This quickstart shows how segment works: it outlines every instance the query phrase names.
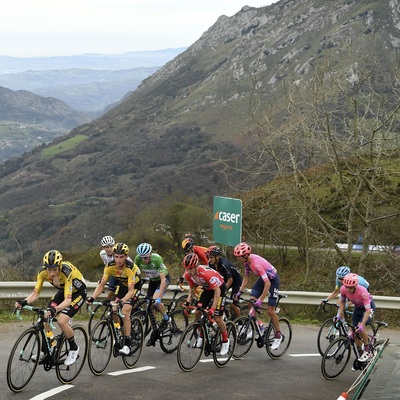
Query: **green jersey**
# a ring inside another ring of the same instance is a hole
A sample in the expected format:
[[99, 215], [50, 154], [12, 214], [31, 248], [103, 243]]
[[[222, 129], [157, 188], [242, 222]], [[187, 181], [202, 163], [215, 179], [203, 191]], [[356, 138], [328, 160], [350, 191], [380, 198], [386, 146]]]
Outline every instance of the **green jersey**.
[[149, 264], [144, 263], [139, 255], [136, 256], [134, 260], [135, 265], [151, 280], [149, 281], [160, 281], [160, 273], [164, 273], [166, 277], [168, 275], [168, 271], [165, 265], [164, 265], [162, 257], [156, 253], [152, 253]]

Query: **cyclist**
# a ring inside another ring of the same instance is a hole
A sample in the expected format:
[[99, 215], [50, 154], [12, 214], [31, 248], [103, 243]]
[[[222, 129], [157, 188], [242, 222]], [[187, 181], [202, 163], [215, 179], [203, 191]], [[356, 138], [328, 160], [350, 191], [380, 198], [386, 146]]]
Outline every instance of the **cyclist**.
[[[347, 299], [354, 304], [354, 309], [352, 319], [352, 324], [357, 327], [356, 333], [357, 331], [359, 333], [364, 344], [364, 351], [357, 361], [363, 362], [368, 361], [372, 356], [370, 349], [367, 332], [366, 331], [366, 324], [371, 323], [371, 318], [376, 309], [372, 296], [365, 287], [359, 284], [359, 275], [352, 273], [345, 275], [343, 280], [343, 284], [340, 289], [340, 300], [338, 313], [334, 320], [339, 319], [343, 320], [344, 316], [344, 311]], [[355, 336], [357, 347], [360, 353], [361, 347], [361, 341]]]
[[[163, 316], [159, 329], [161, 331], [166, 328], [170, 319], [162, 302], [162, 299], [170, 283], [170, 276], [161, 256], [158, 254], [152, 251], [152, 246], [148, 243], [142, 243], [137, 246], [136, 252], [137, 252], [134, 262], [139, 268], [149, 279], [147, 295], [148, 297], [152, 297], [155, 301], [155, 307], [160, 311]], [[159, 336], [159, 331], [154, 332], [154, 330], [146, 344], [147, 347], [154, 346]]]
[[[229, 340], [226, 325], [223, 319], [223, 310], [225, 303], [225, 299], [226, 285], [223, 278], [218, 272], [211, 268], [199, 264], [199, 257], [194, 253], [190, 253], [185, 256], [182, 263], [185, 269], [184, 277], [189, 284], [190, 290], [185, 304], [190, 304], [197, 287], [201, 286], [203, 290], [197, 303], [200, 308], [203, 304], [208, 305], [212, 303], [208, 310], [209, 314], [214, 316], [216, 322], [220, 328], [222, 339], [222, 343], [220, 355], [225, 355], [229, 349]], [[201, 347], [203, 342], [203, 338], [199, 336], [196, 343], [196, 347]], [[196, 310], [195, 315], [195, 320], [198, 320], [200, 316], [200, 311]]]
[[[231, 289], [230, 299], [234, 299], [237, 297], [236, 295], [239, 290], [242, 283], [242, 277], [236, 267], [227, 259], [221, 256], [222, 252], [220, 248], [216, 245], [208, 247], [208, 260], [209, 258], [208, 266], [218, 271], [223, 278], [226, 284], [226, 291]], [[230, 306], [232, 309], [236, 317], [240, 317], [240, 308], [236, 304], [232, 303]]]
[[205, 247], [197, 245], [194, 245], [194, 240], [190, 237], [186, 237], [182, 242], [182, 249], [184, 250], [185, 254], [194, 253], [198, 255], [199, 261], [201, 265], [208, 265], [207, 250], [209, 250]]
[[[130, 267], [128, 264], [128, 259], [129, 247], [124, 243], [116, 243], [113, 248], [114, 260], [106, 264], [104, 268], [103, 275], [100, 281], [94, 291], [91, 297], [87, 299], [87, 304], [92, 304], [95, 300], [102, 292], [106, 283], [112, 277], [114, 278], [117, 289], [114, 293], [112, 300], [120, 301], [123, 305], [121, 311], [124, 316], [124, 321], [129, 321], [132, 308], [134, 302], [133, 298], [135, 293], [141, 287], [140, 272], [137, 266]], [[124, 323], [124, 346], [118, 352], [125, 355], [130, 355], [131, 333], [131, 323]], [[113, 317], [115, 321], [119, 320], [116, 314]]]
[[[45, 316], [53, 318], [58, 312], [57, 322], [69, 343], [70, 350], [64, 364], [68, 366], [73, 364], [76, 360], [79, 354], [79, 348], [74, 339], [74, 333], [70, 325], [70, 320], [78, 311], [85, 301], [87, 294], [85, 281], [80, 271], [74, 265], [67, 261], [63, 261], [61, 253], [56, 250], [51, 250], [44, 255], [43, 260], [43, 266], [37, 276], [37, 281], [32, 293], [28, 295], [26, 299], [17, 302], [15, 307], [20, 308], [28, 304], [32, 304], [39, 299], [41, 290], [45, 281], [54, 286], [57, 290], [56, 294], [51, 298]], [[39, 358], [43, 360], [45, 356], [42, 351]], [[46, 331], [52, 330], [46, 322]]]
[[[113, 249], [115, 244], [115, 240], [112, 236], [106, 235], [101, 240], [101, 245], [103, 249], [100, 252], [100, 256], [106, 266], [109, 263], [114, 262], [114, 254]], [[116, 290], [117, 284], [114, 276], [110, 276], [108, 284], [109, 290], [108, 295], [107, 293], [107, 298], [111, 300], [113, 299], [115, 290]], [[134, 264], [131, 258], [127, 257], [127, 266], [132, 269]]]
[[[343, 280], [345, 276], [351, 273], [350, 267], [346, 266], [340, 266], [336, 271], [336, 275], [335, 288], [333, 292], [325, 299], [322, 300], [321, 303], [324, 303], [329, 301], [338, 296], [340, 292], [340, 288], [341, 288], [343, 284]], [[369, 289], [369, 285], [368, 281], [361, 276], [359, 276], [359, 284], [363, 286], [367, 289]], [[339, 298], [338, 303], [341, 302]]]
[[[260, 307], [265, 298], [268, 294], [268, 307], [267, 311], [275, 329], [275, 337], [273, 342], [270, 347], [272, 350], [276, 350], [280, 345], [282, 338], [280, 330], [279, 321], [278, 317], [275, 311], [276, 302], [277, 302], [280, 283], [279, 277], [275, 268], [265, 259], [258, 255], [251, 253], [251, 248], [246, 242], [242, 242], [234, 247], [234, 255], [244, 264], [244, 276], [242, 284], [237, 294], [239, 298], [249, 282], [249, 275], [252, 273], [258, 277], [251, 291], [250, 298], [252, 300], [257, 300], [254, 304], [255, 307]], [[249, 303], [249, 307], [251, 311], [252, 305], [253, 304]]]
[[114, 257], [113, 248], [115, 244], [115, 240], [112, 236], [106, 235], [101, 239], [101, 243], [102, 249], [99, 254], [105, 266], [107, 263], [114, 261]]

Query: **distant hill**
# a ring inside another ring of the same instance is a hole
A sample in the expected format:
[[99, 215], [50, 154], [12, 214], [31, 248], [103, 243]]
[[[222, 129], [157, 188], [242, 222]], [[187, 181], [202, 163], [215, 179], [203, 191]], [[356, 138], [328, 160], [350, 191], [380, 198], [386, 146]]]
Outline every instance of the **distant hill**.
[[[267, 7], [257, 8], [245, 7], [232, 17], [221, 16], [195, 43], [142, 82], [130, 96], [96, 120], [76, 128], [66, 137], [2, 164], [0, 170], [0, 208], [5, 218], [0, 221], [0, 241], [4, 249], [15, 249], [15, 232], [18, 232], [18, 242], [39, 253], [50, 248], [85, 250], [97, 244], [103, 233], [118, 233], [135, 226], [135, 218], [146, 205], [157, 204], [171, 194], [193, 196], [231, 195], [233, 185], [247, 192], [270, 178], [276, 164], [261, 165], [263, 153], [268, 153], [277, 160], [290, 149], [292, 153], [286, 162], [306, 163], [319, 157], [318, 149], [311, 153], [305, 145], [307, 134], [323, 131], [325, 122], [331, 123], [345, 139], [348, 132], [341, 129], [349, 112], [344, 94], [321, 93], [316, 90], [333, 76], [337, 78], [337, 88], [348, 87], [351, 92], [361, 58], [371, 54], [378, 59], [375, 93], [394, 97], [394, 81], [388, 81], [392, 68], [387, 61], [398, 53], [400, 39], [398, 7], [394, 1], [380, 0], [368, 1], [282, 0]], [[226, 172], [223, 160], [239, 165], [244, 158], [254, 163], [253, 172], [260, 168], [266, 169], [263, 175]], [[340, 121], [329, 121], [329, 111], [338, 109], [342, 112]], [[294, 142], [280, 141], [283, 130]], [[308, 99], [315, 99], [314, 108], [304, 106]], [[296, 88], [306, 94], [305, 98], [296, 97]], [[315, 108], [319, 103], [326, 107], [320, 112]], [[282, 106], [274, 112], [269, 111], [275, 104]], [[369, 118], [370, 109], [365, 109], [365, 118]], [[331, 197], [327, 193], [325, 201], [332, 203]]]
[[82, 69], [114, 70], [129, 69], [140, 67], [151, 67], [163, 65], [185, 50], [185, 48], [172, 48], [150, 51], [135, 51], [122, 54], [93, 54], [89, 53], [85, 54], [69, 56], [33, 57], [20, 57], [0, 56], [0, 73], [9, 73], [22, 72], [30, 70], [40, 70], [44, 71], [48, 70], [71, 69], [77, 68]]
[[25, 90], [14, 91], [0, 86], [0, 160], [4, 160], [29, 150], [38, 145], [51, 142], [55, 138], [65, 134], [75, 127], [91, 120], [83, 113], [74, 110], [60, 100], [50, 97], [42, 97]]

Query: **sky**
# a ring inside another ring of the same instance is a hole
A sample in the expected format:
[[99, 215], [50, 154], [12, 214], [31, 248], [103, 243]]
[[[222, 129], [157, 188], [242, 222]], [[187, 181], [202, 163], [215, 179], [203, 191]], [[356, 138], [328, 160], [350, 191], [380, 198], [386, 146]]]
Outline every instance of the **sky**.
[[186, 47], [198, 40], [205, 31], [214, 24], [220, 15], [233, 16], [245, 5], [260, 7], [270, 5], [278, 0], [7, 0], [0, 3], [0, 55], [20, 57], [29, 57], [67, 55], [75, 55], [87, 53], [112, 54], [120, 54], [132, 51], [155, 50], [170, 48]]

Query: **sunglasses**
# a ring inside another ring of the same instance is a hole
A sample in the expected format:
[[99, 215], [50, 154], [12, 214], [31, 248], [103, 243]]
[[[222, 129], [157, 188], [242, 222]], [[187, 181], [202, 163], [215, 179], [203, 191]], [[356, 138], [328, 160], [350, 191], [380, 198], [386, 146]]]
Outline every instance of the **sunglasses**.
[[146, 260], [150, 258], [150, 256], [142, 256], [141, 258], [142, 260]]

